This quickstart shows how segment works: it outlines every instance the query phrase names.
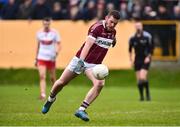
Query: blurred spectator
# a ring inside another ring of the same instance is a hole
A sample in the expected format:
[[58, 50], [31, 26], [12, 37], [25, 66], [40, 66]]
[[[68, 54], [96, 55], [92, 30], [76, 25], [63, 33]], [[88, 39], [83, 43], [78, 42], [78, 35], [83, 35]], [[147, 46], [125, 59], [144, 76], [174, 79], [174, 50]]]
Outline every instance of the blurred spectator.
[[123, 1], [125, 2], [127, 0], [105, 0], [106, 4], [111, 3], [113, 3], [116, 10], [117, 8], [118, 10], [120, 2], [124, 2]]
[[[14, 1], [12, 5], [10, 4], [9, 6], [8, 0], [0, 0], [0, 18], [9, 19], [28, 19], [26, 18], [30, 17], [33, 19], [42, 19], [45, 17], [49, 16], [53, 18], [54, 19], [59, 19], [82, 20], [80, 19], [86, 20], [90, 20], [95, 19], [99, 20], [103, 19], [106, 14], [111, 10], [119, 10], [122, 20], [132, 19], [149, 20], [178, 20], [179, 18], [179, 14], [180, 0], [11, 0]], [[18, 13], [16, 9], [14, 8], [18, 8]], [[31, 12], [31, 16], [29, 16], [30, 14]]]
[[1, 18], [4, 19], [16, 19], [18, 8], [18, 6], [15, 2], [15, 0], [9, 0], [8, 3], [3, 6], [1, 12]]
[[79, 6], [79, 0], [70, 0], [69, 11], [69, 19], [74, 20], [78, 20], [82, 18], [82, 14], [81, 14], [78, 4]]
[[84, 10], [82, 10], [83, 15], [83, 19], [86, 20], [91, 20], [95, 18], [96, 14], [96, 7], [95, 6], [96, 4], [94, 0], [90, 0], [89, 2], [88, 0], [87, 7], [84, 8]]
[[97, 5], [97, 9], [96, 18], [97, 20], [101, 20], [104, 19], [106, 11], [105, 13], [104, 9], [105, 11], [105, 0], [98, 0]]
[[178, 6], [179, 5], [175, 6], [174, 5], [172, 18], [174, 20], [180, 20], [180, 5]]
[[152, 20], [156, 19], [156, 15], [157, 15], [155, 11], [153, 11], [151, 6], [148, 5], [144, 7], [144, 11], [142, 17], [143, 20]]
[[127, 6], [127, 3], [123, 2], [124, 3], [121, 3], [119, 8], [121, 9], [119, 9], [120, 15], [120, 16], [122, 20], [129, 19], [129, 14]]
[[50, 17], [51, 15], [51, 11], [49, 7], [47, 6], [45, 2], [47, 1], [45, 0], [37, 0], [32, 12], [31, 18], [34, 19], [42, 19], [46, 17]]
[[23, 0], [25, 1], [21, 4], [20, 4], [17, 16], [18, 19], [26, 19], [30, 18], [31, 14], [33, 9], [32, 0]]
[[110, 2], [108, 4], [107, 2], [106, 8], [106, 12], [107, 10], [106, 15], [111, 11], [116, 9], [115, 8], [114, 3]]
[[165, 5], [159, 5], [158, 8], [157, 19], [162, 20], [166, 20], [170, 19], [170, 17], [168, 13], [167, 8], [166, 9]]
[[140, 4], [139, 3], [135, 3], [137, 4], [134, 4], [131, 14], [132, 19], [141, 19], [142, 17], [142, 8]]
[[52, 19], [56, 20], [61, 19], [66, 19], [66, 17], [67, 13], [66, 15], [67, 12], [63, 10], [60, 2], [56, 1], [53, 5], [52, 15]]

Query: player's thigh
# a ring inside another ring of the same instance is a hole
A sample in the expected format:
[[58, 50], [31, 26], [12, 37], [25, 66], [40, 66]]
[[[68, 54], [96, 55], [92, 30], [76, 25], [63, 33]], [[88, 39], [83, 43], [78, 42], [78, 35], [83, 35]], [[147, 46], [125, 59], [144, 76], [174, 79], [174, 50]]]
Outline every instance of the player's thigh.
[[65, 69], [61, 75], [58, 80], [59, 83], [60, 81], [60, 84], [64, 84], [65, 85], [71, 81], [73, 79], [79, 75], [71, 71], [67, 68], [65, 68]]
[[134, 68], [136, 75], [137, 82], [140, 78], [140, 74], [141, 64], [136, 62], [134, 64]]
[[146, 80], [147, 79], [148, 71], [147, 69], [143, 69], [143, 67], [140, 71], [140, 77], [142, 80]]
[[90, 69], [85, 70], [85, 74], [88, 78], [89, 79], [92, 81], [93, 85], [104, 85], [105, 84], [105, 80], [99, 80], [94, 77], [92, 72], [92, 68], [88, 68]]
[[140, 78], [140, 70], [137, 70], [135, 71], [136, 75], [137, 83]]
[[56, 68], [54, 67], [50, 68], [48, 68], [48, 72], [49, 72], [51, 78], [55, 78], [56, 76]]
[[47, 70], [46, 66], [42, 65], [38, 65], [39, 76], [42, 78], [45, 78], [46, 76], [46, 70]]
[[146, 80], [147, 79], [148, 71], [150, 66], [150, 62], [148, 63], [144, 63], [141, 68], [140, 75], [142, 79]]

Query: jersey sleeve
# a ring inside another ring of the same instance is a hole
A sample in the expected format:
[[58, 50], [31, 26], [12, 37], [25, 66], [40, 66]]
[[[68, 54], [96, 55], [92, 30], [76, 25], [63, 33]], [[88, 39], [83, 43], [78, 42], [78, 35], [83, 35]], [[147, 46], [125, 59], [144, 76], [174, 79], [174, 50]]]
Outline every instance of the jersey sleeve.
[[150, 49], [150, 53], [153, 54], [154, 47], [154, 43], [151, 35], [149, 41]]
[[154, 47], [152, 38], [151, 34], [148, 34], [147, 38], [148, 36], [148, 52], [149, 54], [153, 54], [153, 51]]
[[39, 36], [39, 32], [36, 33], [36, 39], [38, 43], [40, 40]]
[[132, 51], [133, 45], [133, 41], [132, 36], [129, 40], [129, 53], [133, 52]]
[[93, 39], [96, 40], [97, 36], [98, 38], [99, 32], [99, 27], [92, 27], [89, 29], [88, 36], [89, 37]]
[[59, 43], [61, 40], [61, 38], [59, 32], [56, 31], [55, 38], [55, 42]]

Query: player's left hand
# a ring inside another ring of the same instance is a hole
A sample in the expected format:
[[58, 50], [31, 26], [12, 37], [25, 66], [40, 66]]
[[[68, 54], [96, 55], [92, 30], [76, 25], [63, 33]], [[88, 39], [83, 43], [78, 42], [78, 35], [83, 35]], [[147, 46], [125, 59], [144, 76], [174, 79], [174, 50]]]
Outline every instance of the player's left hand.
[[59, 53], [56, 51], [56, 57], [57, 57]]
[[144, 61], [145, 64], [150, 62], [150, 58], [151, 57], [147, 56]]
[[74, 70], [75, 73], [79, 74], [83, 71], [85, 67], [84, 60], [80, 59], [77, 61], [77, 64]]
[[54, 60], [57, 58], [58, 54], [58, 52], [56, 52]]
[[34, 64], [35, 67], [37, 67], [37, 59], [35, 59]]
[[116, 42], [116, 38], [115, 37], [112, 43], [112, 47], [114, 47], [115, 46], [117, 41]]

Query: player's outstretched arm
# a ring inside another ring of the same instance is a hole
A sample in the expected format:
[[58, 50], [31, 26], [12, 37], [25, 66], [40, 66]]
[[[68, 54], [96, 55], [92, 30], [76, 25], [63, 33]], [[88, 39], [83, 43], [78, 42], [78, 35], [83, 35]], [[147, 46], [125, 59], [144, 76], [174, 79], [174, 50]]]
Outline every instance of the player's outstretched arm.
[[55, 45], [56, 55], [56, 57], [59, 53], [61, 49], [61, 42], [57, 42]]
[[80, 55], [80, 59], [84, 60], [89, 52], [90, 49], [95, 42], [95, 40], [93, 38], [87, 37], [86, 42], [84, 46]]
[[89, 37], [86, 39], [86, 42], [84, 46], [80, 55], [80, 57], [74, 70], [74, 72], [78, 73], [77, 74], [83, 70], [84, 70], [84, 65], [85, 67], [84, 62], [84, 61], [86, 57], [89, 52], [90, 49], [95, 41], [95, 40]]
[[35, 58], [34, 65], [37, 66], [37, 58], [39, 50], [40, 45], [39, 47], [40, 43], [38, 40], [37, 48], [36, 49], [36, 53]]

